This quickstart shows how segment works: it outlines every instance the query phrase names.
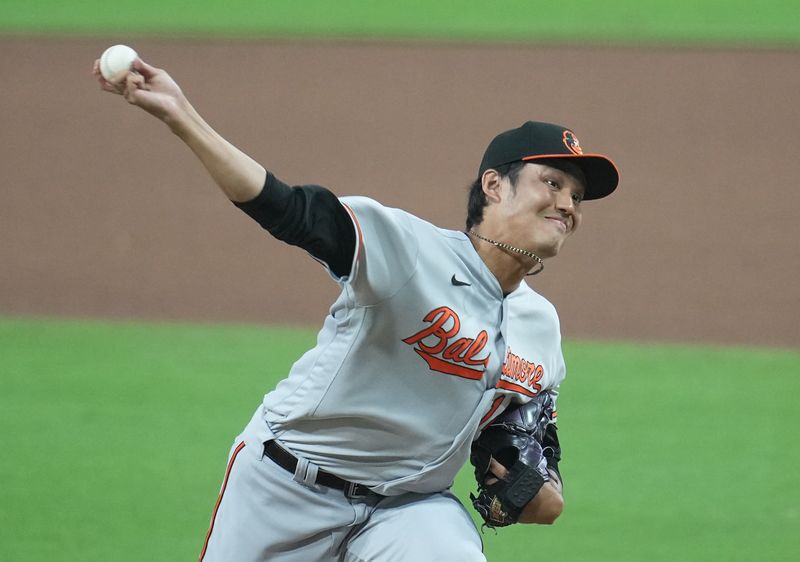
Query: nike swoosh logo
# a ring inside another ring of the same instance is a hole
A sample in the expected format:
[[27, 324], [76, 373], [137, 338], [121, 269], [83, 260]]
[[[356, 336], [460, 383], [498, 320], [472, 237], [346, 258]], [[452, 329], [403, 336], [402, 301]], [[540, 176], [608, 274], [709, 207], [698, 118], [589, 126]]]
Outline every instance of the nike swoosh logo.
[[471, 283], [466, 282], [458, 280], [454, 274], [451, 279], [451, 282], [453, 286], [471, 286]]

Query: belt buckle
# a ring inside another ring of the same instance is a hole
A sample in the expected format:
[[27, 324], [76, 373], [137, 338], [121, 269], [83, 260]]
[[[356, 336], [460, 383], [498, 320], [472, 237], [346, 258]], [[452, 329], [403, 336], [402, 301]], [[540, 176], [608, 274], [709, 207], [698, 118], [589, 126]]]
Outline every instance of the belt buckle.
[[344, 491], [344, 495], [349, 499], [364, 499], [370, 497], [374, 493], [366, 487], [360, 484], [351, 482], [347, 482]]

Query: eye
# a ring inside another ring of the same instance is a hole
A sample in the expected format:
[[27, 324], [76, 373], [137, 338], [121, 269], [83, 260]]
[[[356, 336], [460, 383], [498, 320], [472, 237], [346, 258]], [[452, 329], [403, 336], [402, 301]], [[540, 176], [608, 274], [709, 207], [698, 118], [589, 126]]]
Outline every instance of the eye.
[[556, 190], [560, 188], [559, 184], [555, 180], [549, 179], [545, 179], [544, 182], [552, 188]]
[[579, 204], [583, 199], [583, 194], [577, 193], [573, 193], [572, 198], [572, 199], [575, 204]]

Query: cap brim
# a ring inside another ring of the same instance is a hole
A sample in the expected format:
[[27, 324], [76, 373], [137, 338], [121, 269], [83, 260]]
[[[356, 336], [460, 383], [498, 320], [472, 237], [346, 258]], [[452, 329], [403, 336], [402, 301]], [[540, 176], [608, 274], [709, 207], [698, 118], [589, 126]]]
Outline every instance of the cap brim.
[[538, 155], [521, 158], [524, 162], [548, 159], [565, 159], [572, 162], [581, 168], [586, 178], [587, 185], [583, 200], [599, 199], [610, 195], [616, 188], [619, 181], [619, 173], [614, 163], [605, 156], [597, 154], [584, 154], [580, 155], [568, 154], [554, 154], [550, 155]]

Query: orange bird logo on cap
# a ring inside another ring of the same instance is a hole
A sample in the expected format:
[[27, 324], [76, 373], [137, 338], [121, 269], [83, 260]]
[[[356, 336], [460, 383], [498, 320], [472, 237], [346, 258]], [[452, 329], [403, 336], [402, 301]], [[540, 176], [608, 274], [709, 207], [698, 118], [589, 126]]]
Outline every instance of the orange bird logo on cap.
[[573, 132], [569, 130], [564, 130], [562, 138], [564, 143], [568, 150], [573, 153], [577, 155], [583, 154], [583, 151], [580, 145], [579, 141]]

